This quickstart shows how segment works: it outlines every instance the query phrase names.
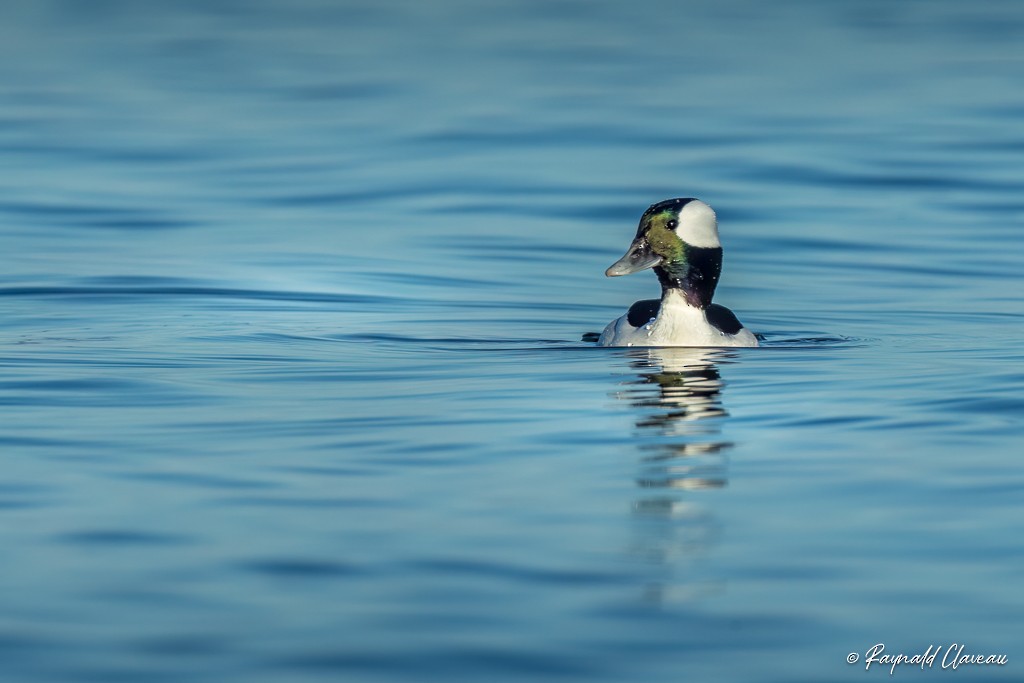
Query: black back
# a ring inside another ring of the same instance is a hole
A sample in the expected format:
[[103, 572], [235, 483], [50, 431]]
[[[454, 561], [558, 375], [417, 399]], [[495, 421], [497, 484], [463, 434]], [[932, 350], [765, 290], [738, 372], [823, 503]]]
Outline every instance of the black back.
[[710, 324], [724, 333], [732, 335], [738, 333], [743, 327], [737, 317], [727, 308], [718, 304], [711, 304], [705, 310], [706, 316]]
[[636, 301], [627, 312], [627, 321], [632, 327], [637, 328], [647, 324], [652, 318], [656, 318], [660, 310], [661, 301], [656, 299]]

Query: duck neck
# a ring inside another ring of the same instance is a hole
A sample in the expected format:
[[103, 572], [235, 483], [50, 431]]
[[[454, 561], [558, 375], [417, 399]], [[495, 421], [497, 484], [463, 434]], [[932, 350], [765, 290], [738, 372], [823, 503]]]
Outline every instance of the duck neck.
[[711, 303], [720, 276], [722, 260], [722, 251], [721, 247], [709, 248], [686, 247], [683, 259], [655, 267], [654, 270], [662, 287], [663, 302], [671, 290], [682, 295], [690, 306], [701, 309], [707, 308]]

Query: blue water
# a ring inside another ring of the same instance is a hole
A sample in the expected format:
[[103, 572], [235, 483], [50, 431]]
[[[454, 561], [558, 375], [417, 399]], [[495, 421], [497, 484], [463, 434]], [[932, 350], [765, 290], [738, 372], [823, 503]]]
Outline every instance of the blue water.
[[[1024, 678], [1024, 470], [1024, 289], [1022, 6], [1008, 2], [377, 2], [68, 2], [23, 0], [0, 5], [0, 546], [0, 679], [18, 681], [853, 681], [889, 677], [888, 666], [862, 667], [872, 644], [909, 655], [960, 642], [970, 654], [1007, 654], [1008, 664], [923, 673], [902, 665], [894, 676], [959, 676], [958, 681]], [[580, 340], [658, 289], [651, 273], [608, 280], [602, 271], [624, 252], [647, 205], [672, 196], [699, 196], [717, 209], [727, 256], [717, 299], [766, 340], [761, 348], [729, 351], [601, 349]]]

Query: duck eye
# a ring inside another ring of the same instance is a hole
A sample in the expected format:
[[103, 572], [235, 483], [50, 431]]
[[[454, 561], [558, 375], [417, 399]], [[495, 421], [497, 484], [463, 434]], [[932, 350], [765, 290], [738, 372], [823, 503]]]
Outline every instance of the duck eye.
[[667, 227], [672, 230], [674, 230], [678, 225], [678, 221], [674, 219], [672, 219], [667, 222]]

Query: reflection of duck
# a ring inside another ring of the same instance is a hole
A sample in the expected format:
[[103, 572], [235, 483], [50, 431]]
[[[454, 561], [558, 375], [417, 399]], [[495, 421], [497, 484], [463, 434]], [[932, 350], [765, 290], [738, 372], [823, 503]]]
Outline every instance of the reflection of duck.
[[[620, 396], [647, 413], [637, 419], [636, 425], [641, 435], [654, 437], [654, 442], [641, 445], [642, 449], [650, 453], [644, 457], [645, 471], [639, 483], [646, 487], [701, 488], [717, 488], [725, 485], [724, 452], [733, 445], [721, 439], [717, 418], [728, 416], [720, 400], [723, 383], [715, 361], [726, 357], [724, 352], [708, 349], [680, 348], [653, 348], [629, 353], [635, 358], [632, 366], [639, 371], [638, 377]], [[657, 386], [657, 394], [651, 392], [651, 385]]]
[[638, 483], [643, 492], [633, 506], [633, 518], [636, 534], [632, 544], [633, 553], [653, 570], [644, 589], [644, 598], [659, 603], [670, 601], [689, 601], [720, 592], [725, 584], [701, 569], [702, 561], [717, 542], [721, 529], [713, 509], [689, 492], [696, 489], [718, 489], [726, 486], [726, 454], [733, 445], [721, 438], [721, 424], [727, 413], [720, 400], [724, 384], [716, 363], [729, 358], [729, 351], [692, 348], [648, 348], [625, 351], [636, 374], [617, 395], [632, 405], [638, 413], [635, 422], [641, 455]]
[[758, 345], [756, 337], [744, 327], [728, 308], [711, 302], [721, 272], [722, 252], [715, 215], [711, 207], [697, 199], [677, 198], [654, 204], [642, 214], [635, 239], [625, 255], [605, 271], [608, 276], [626, 275], [648, 268], [653, 268], [662, 286], [662, 299], [637, 301], [626, 314], [608, 325], [598, 340], [599, 346], [672, 346], [751, 347]]

